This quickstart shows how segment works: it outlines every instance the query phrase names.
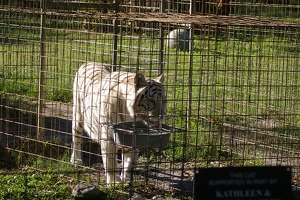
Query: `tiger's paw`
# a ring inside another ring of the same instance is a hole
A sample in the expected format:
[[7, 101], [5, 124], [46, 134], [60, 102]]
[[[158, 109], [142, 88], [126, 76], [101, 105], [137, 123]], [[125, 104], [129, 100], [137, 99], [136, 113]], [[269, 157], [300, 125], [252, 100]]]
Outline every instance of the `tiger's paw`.
[[131, 179], [131, 174], [126, 173], [126, 175], [122, 173], [121, 176], [122, 183], [130, 183]]
[[70, 160], [70, 162], [74, 164], [81, 165], [83, 164], [82, 159], [76, 159], [72, 156]]
[[113, 186], [117, 184], [121, 184], [123, 183], [120, 177], [121, 176], [115, 175], [107, 175], [106, 180], [107, 185], [108, 187]]

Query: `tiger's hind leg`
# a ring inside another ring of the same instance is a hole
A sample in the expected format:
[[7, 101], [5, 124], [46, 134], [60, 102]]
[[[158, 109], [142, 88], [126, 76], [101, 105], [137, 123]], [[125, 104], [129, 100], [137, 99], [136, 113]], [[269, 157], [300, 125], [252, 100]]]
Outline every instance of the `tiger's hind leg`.
[[127, 148], [122, 150], [122, 165], [121, 178], [123, 182], [127, 182], [131, 181], [131, 177], [133, 172], [133, 169], [137, 162], [138, 156], [139, 151], [136, 149], [131, 148]]

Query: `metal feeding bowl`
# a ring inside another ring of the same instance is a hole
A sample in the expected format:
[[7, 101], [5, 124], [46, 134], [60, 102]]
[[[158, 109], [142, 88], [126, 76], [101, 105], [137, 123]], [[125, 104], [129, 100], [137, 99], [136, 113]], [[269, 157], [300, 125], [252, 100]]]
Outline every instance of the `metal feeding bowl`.
[[160, 148], [164, 148], [168, 143], [171, 130], [172, 132], [172, 128], [167, 125], [162, 124], [161, 127], [150, 127], [142, 122], [123, 122], [125, 123], [120, 123], [113, 125], [114, 133], [114, 139], [115, 143], [120, 145], [129, 146], [137, 149]]

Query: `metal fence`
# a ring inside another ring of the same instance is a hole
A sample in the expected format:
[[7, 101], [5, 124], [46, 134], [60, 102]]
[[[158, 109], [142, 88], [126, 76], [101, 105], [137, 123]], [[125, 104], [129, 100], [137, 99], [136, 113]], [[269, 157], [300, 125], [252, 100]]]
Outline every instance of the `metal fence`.
[[[293, 166], [293, 184], [299, 184], [299, 126], [300, 114], [299, 110], [300, 16], [300, 0], [278, 1], [167, 1], [135, 1], [111, 3], [62, 1], [5, 0], [0, 3], [0, 122], [1, 144], [4, 148], [6, 154], [13, 153], [16, 157], [15, 164], [45, 171], [51, 166], [61, 173], [72, 170], [87, 170], [89, 175], [76, 176], [83, 180], [87, 179], [96, 184], [105, 183], [99, 145], [85, 137], [83, 145], [84, 163], [81, 167], [70, 164], [72, 105], [72, 86], [75, 74], [80, 65], [88, 61], [104, 63], [114, 71], [140, 72], [149, 77], [155, 77], [162, 72], [165, 76], [165, 81], [167, 100], [167, 115], [164, 123], [184, 131], [171, 133], [168, 146], [163, 150], [151, 149], [142, 151], [134, 172], [133, 183], [129, 187], [122, 187], [122, 192], [138, 192], [148, 196], [159, 194], [167, 194], [175, 196], [192, 196], [194, 167], [203, 167], [289, 165]], [[8, 163], [5, 156], [2, 156], [3, 163]], [[169, 36], [172, 30], [175, 36]]]

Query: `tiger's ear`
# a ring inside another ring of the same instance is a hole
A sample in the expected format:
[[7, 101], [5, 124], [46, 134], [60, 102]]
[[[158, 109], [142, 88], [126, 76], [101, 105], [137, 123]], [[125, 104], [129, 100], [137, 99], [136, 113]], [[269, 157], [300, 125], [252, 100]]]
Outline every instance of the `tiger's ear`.
[[138, 86], [139, 85], [146, 85], [146, 80], [143, 74], [137, 73], [134, 78], [134, 84]]
[[154, 80], [161, 83], [163, 83], [164, 79], [164, 75], [162, 73], [160, 76], [157, 76], [159, 77]]

